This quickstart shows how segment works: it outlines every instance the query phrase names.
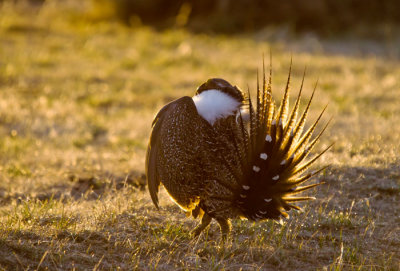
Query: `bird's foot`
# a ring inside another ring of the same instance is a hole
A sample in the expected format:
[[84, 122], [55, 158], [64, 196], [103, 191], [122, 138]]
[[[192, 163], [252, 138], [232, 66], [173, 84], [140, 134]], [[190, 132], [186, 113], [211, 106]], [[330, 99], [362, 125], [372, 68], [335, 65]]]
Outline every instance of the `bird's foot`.
[[195, 237], [199, 236], [202, 231], [209, 225], [212, 219], [208, 214], [204, 214], [202, 218], [202, 220], [200, 224], [191, 231], [191, 235], [194, 237]]
[[230, 235], [229, 234], [231, 230], [231, 222], [227, 219], [218, 218], [217, 221], [219, 224], [221, 231], [221, 245], [225, 244], [225, 243], [228, 239]]

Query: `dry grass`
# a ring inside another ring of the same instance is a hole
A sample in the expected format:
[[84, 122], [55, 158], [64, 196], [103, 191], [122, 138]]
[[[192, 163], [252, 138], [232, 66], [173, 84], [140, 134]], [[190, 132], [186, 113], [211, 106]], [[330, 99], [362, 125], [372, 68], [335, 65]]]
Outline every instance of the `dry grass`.
[[[76, 10], [54, 6], [50, 0], [42, 10], [28, 11], [22, 6], [15, 7], [6, 1], [0, 10], [0, 269], [5, 270], [133, 270], [392, 270], [400, 270], [400, 155], [400, 82], [400, 65], [398, 61], [378, 56], [327, 54], [320, 47], [317, 51], [293, 50], [294, 70], [293, 93], [298, 88], [304, 66], [308, 66], [305, 97], [309, 96], [315, 81], [319, 78], [318, 92], [309, 118], [313, 120], [325, 104], [329, 102], [325, 122], [332, 115], [335, 120], [319, 145], [319, 150], [335, 140], [335, 147], [319, 161], [319, 166], [331, 164], [330, 168], [317, 178], [327, 183], [314, 191], [318, 199], [304, 206], [304, 213], [294, 213], [283, 226], [271, 222], [253, 223], [235, 220], [232, 240], [223, 247], [219, 246], [219, 231], [215, 224], [199, 239], [191, 239], [189, 233], [196, 222], [187, 218], [161, 193], [162, 210], [157, 213], [143, 187], [144, 156], [152, 118], [163, 103], [184, 95], [192, 95], [196, 87], [209, 77], [222, 77], [243, 88], [254, 88], [256, 71], [260, 66], [260, 55], [273, 49], [274, 81], [275, 93], [279, 98], [285, 80], [292, 50], [282, 43], [255, 42], [252, 36], [233, 37], [196, 35], [178, 29], [160, 32], [143, 27], [129, 29], [114, 23], [97, 22], [80, 17]], [[377, 43], [379, 51], [387, 45]]]

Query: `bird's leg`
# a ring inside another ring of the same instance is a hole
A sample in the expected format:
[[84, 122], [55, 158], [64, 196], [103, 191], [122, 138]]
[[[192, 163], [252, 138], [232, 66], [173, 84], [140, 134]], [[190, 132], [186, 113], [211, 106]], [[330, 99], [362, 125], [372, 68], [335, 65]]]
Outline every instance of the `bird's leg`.
[[231, 230], [231, 221], [230, 223], [229, 219], [217, 218], [219, 219], [216, 219], [219, 224], [221, 230], [222, 238], [223, 243], [227, 238]]
[[205, 213], [202, 218], [201, 222], [191, 233], [194, 237], [198, 236], [210, 223], [212, 219], [207, 213]]

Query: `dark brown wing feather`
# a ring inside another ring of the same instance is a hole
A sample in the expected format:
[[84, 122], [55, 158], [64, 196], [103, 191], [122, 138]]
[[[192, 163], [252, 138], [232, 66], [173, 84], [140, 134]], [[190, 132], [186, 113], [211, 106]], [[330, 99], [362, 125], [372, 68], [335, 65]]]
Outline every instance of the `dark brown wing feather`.
[[158, 190], [160, 186], [160, 181], [159, 177], [157, 173], [157, 156], [160, 134], [160, 128], [162, 124], [165, 114], [168, 114], [168, 109], [173, 106], [170, 104], [165, 105], [158, 113], [154, 119], [152, 123], [152, 127], [153, 129], [150, 136], [150, 140], [149, 144], [147, 148], [146, 159], [146, 169], [147, 185], [149, 188], [150, 195], [152, 200], [154, 204], [158, 210]]
[[157, 166], [157, 159], [158, 149], [160, 144], [161, 134], [161, 128], [163, 124], [165, 117], [175, 108], [175, 104], [178, 103], [182, 99], [179, 99], [164, 106], [157, 114], [152, 123], [152, 131], [149, 142], [146, 155], [146, 160], [145, 164], [147, 180], [148, 188], [153, 202], [157, 209], [159, 208], [158, 203], [158, 194], [160, 183], [160, 177], [158, 173]]
[[201, 180], [203, 176], [197, 169], [201, 169], [201, 161], [200, 157], [202, 157], [201, 147], [203, 143], [203, 133], [209, 124], [197, 114], [197, 110], [191, 97], [183, 97], [168, 104], [161, 109], [153, 121], [153, 127], [147, 151], [146, 164], [146, 173], [148, 186], [151, 197], [154, 204], [158, 209], [158, 194], [160, 183], [164, 185], [170, 195], [179, 206], [186, 210], [192, 209], [198, 204], [199, 194], [203, 184]]
[[156, 154], [157, 153], [156, 149], [157, 147], [155, 143], [152, 148], [150, 142], [148, 149], [147, 148], [146, 161], [146, 170], [147, 182], [150, 194], [153, 202], [157, 208], [158, 210], [158, 193], [160, 182], [160, 181], [157, 175], [157, 171]]

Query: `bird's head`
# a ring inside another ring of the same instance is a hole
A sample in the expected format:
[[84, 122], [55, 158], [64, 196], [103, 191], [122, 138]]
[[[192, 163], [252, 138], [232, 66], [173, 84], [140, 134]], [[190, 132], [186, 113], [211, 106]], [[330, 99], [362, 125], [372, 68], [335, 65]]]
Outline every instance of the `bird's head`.
[[227, 81], [223, 79], [219, 78], [211, 78], [206, 81], [206, 82], [199, 86], [195, 94], [195, 95], [199, 95], [203, 92], [211, 90], [217, 90], [233, 98], [239, 102], [241, 104], [244, 100], [244, 96], [241, 90], [235, 86], [233, 86]]
[[216, 120], [220, 118], [225, 118], [231, 115], [236, 115], [239, 111], [243, 104], [245, 99], [243, 94], [241, 90], [237, 87], [232, 85], [224, 79], [217, 78], [213, 78], [208, 80], [200, 86], [198, 88], [195, 94], [192, 98], [196, 106], [198, 113], [212, 125], [213, 125]]

